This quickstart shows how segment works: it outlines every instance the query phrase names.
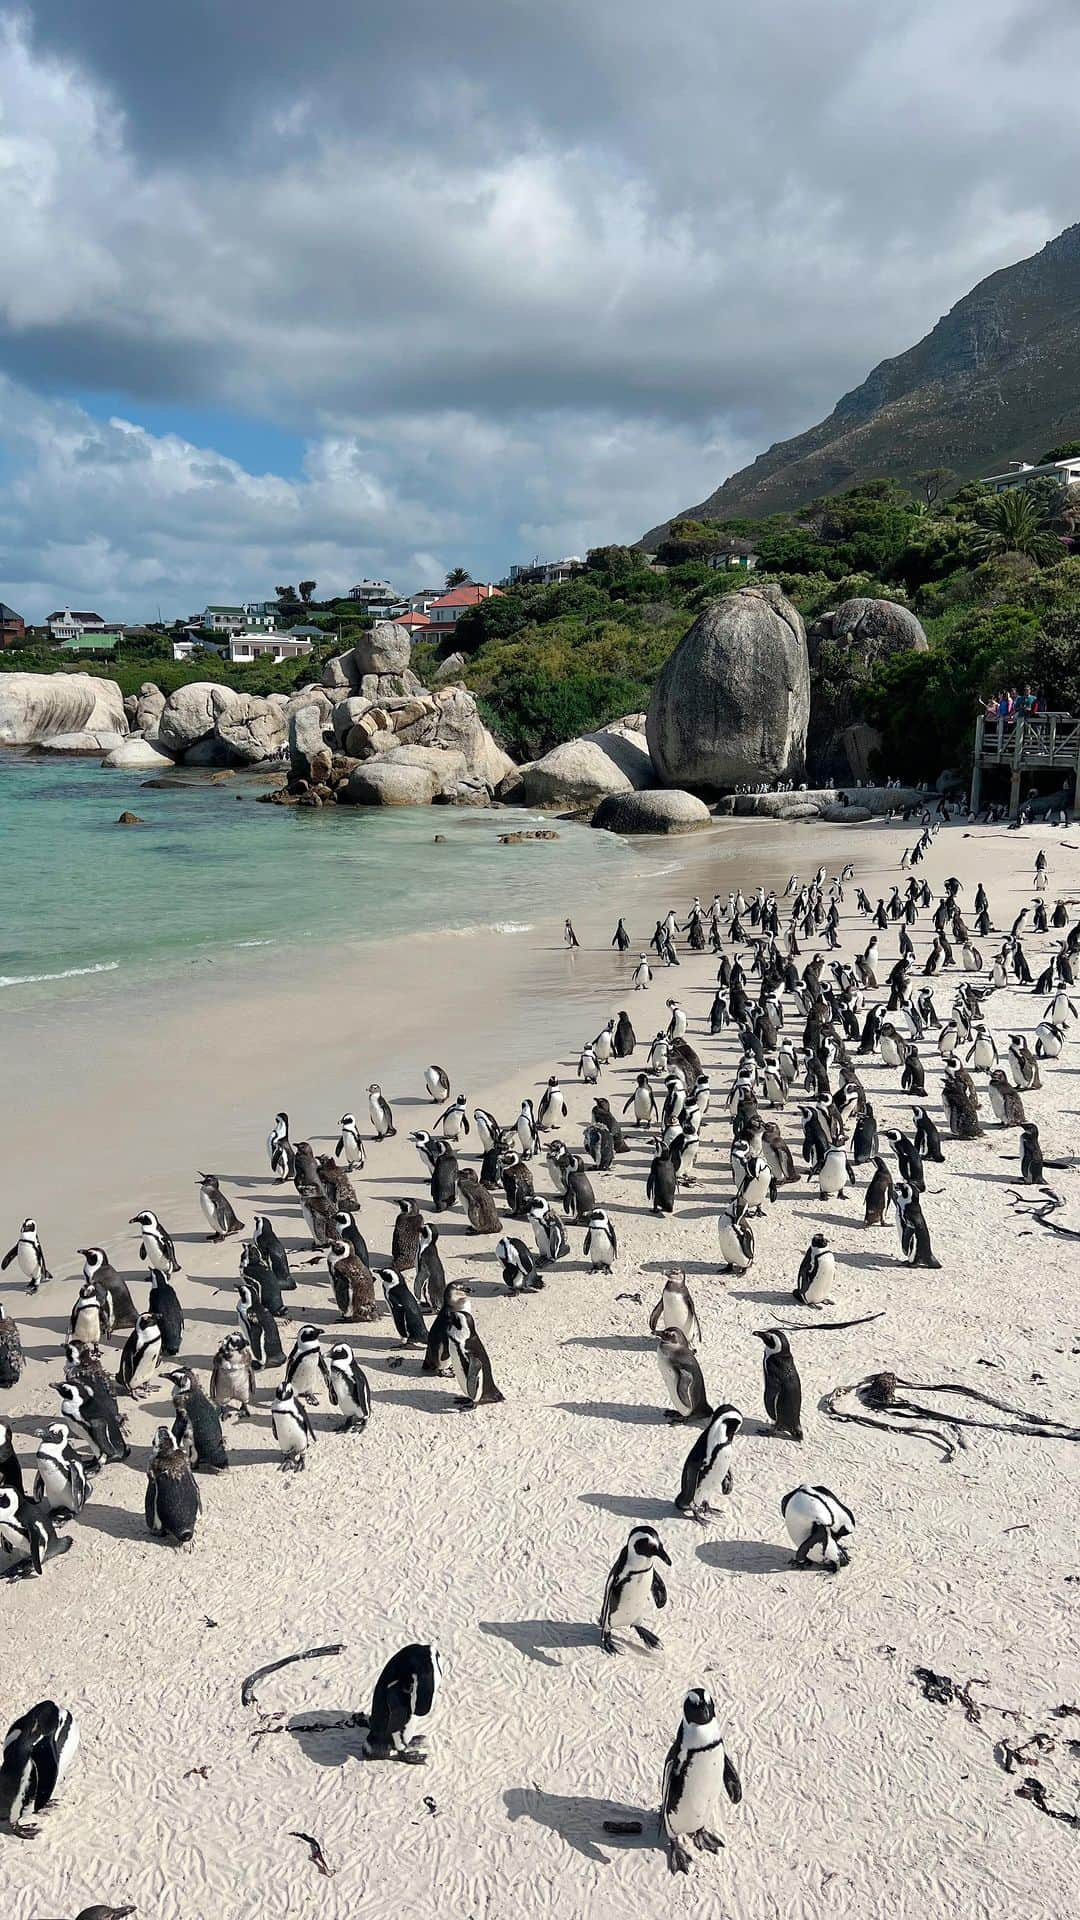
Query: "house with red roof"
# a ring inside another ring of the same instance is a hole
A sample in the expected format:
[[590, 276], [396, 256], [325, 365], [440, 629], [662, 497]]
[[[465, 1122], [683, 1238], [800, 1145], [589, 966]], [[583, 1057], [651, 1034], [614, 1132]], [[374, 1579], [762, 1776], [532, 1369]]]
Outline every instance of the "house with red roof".
[[502, 590], [493, 585], [468, 582], [445, 593], [433, 600], [428, 610], [428, 623], [440, 638], [453, 629], [462, 613], [487, 599], [501, 595]]

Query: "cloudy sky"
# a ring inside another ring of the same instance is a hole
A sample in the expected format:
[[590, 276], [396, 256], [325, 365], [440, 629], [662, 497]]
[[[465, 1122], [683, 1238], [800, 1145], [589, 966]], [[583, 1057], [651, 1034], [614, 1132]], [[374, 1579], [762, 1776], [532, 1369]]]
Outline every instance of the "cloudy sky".
[[460, 562], [478, 577], [499, 577], [510, 562], [627, 538], [706, 493], [769, 442], [811, 424], [882, 355], [905, 349], [982, 275], [1034, 250], [1078, 215], [1080, 10], [1068, 0], [734, 0], [441, 0], [179, 0], [38, 0], [32, 12], [0, 3], [0, 596], [33, 618], [64, 602], [126, 617], [170, 616], [309, 576], [330, 591], [372, 574], [415, 588]]

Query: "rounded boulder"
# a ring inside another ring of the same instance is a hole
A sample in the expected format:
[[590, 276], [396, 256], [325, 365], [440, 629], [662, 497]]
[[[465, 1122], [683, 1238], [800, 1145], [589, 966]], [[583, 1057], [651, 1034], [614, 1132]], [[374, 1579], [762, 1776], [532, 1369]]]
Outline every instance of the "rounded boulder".
[[810, 699], [809, 666], [804, 625], [798, 611], [776, 586], [764, 584], [729, 594], [705, 607], [666, 663], [654, 687], [646, 722], [648, 747], [659, 778], [668, 786], [721, 791], [748, 782], [803, 778]]
[[674, 834], [694, 831], [710, 824], [711, 816], [705, 802], [688, 792], [672, 789], [657, 789], [610, 796], [601, 802], [591, 821], [592, 827], [620, 834]]

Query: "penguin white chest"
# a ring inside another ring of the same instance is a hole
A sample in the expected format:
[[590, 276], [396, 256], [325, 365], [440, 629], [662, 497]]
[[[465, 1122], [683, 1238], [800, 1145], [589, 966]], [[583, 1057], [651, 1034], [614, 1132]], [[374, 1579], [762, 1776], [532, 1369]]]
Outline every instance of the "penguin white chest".
[[706, 1468], [701, 1477], [695, 1498], [701, 1503], [711, 1504], [713, 1497], [723, 1497], [723, 1483], [731, 1468], [731, 1445], [725, 1445], [718, 1448], [711, 1463]]
[[462, 1395], [468, 1396], [468, 1373], [467, 1364], [463, 1350], [457, 1341], [451, 1341], [450, 1346], [450, 1356], [456, 1381]]
[[723, 1790], [723, 1746], [719, 1743], [714, 1747], [694, 1750], [687, 1758], [678, 1805], [670, 1813], [667, 1824], [671, 1833], [690, 1834], [713, 1827]]
[[825, 1250], [817, 1260], [816, 1267], [803, 1295], [804, 1300], [811, 1303], [817, 1303], [827, 1297], [833, 1284], [835, 1275], [835, 1259], [831, 1250]]
[[290, 1384], [297, 1394], [317, 1393], [321, 1377], [317, 1353], [309, 1353], [300, 1358], [290, 1376]]
[[614, 1627], [630, 1627], [645, 1620], [652, 1608], [652, 1568], [646, 1568], [626, 1574], [610, 1610], [610, 1624]]
[[44, 1497], [51, 1509], [66, 1505], [70, 1497], [70, 1492], [67, 1474], [57, 1461], [47, 1457], [39, 1457], [38, 1464]]

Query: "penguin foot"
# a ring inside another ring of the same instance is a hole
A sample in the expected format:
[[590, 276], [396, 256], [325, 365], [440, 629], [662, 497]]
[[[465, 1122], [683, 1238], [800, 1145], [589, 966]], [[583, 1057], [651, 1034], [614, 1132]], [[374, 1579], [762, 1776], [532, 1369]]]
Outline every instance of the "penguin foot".
[[662, 1642], [652, 1631], [636, 1624], [634, 1631], [643, 1643], [649, 1648], [656, 1651], [662, 1650]]
[[724, 1496], [730, 1496], [733, 1489], [733, 1473], [729, 1472], [725, 1477], [721, 1485], [721, 1491]]
[[454, 1403], [455, 1407], [459, 1410], [474, 1410], [475, 1404], [472, 1400], [466, 1397], [456, 1397]]
[[668, 1859], [669, 1869], [672, 1874], [678, 1873], [685, 1874], [689, 1872], [691, 1864], [691, 1857], [688, 1851], [672, 1839], [668, 1844]]
[[600, 1643], [602, 1650], [606, 1653], [613, 1656], [617, 1655], [618, 1650], [610, 1633], [606, 1633], [601, 1636]]
[[715, 1853], [722, 1849], [725, 1844], [721, 1838], [708, 1830], [701, 1829], [693, 1837], [694, 1845], [700, 1850], [710, 1853]]
[[427, 1763], [427, 1754], [415, 1747], [411, 1747], [399, 1752], [394, 1756], [401, 1762], [412, 1765], [423, 1765]]
[[674, 1424], [682, 1424], [685, 1417], [673, 1409], [664, 1410], [664, 1417], [667, 1422]]

